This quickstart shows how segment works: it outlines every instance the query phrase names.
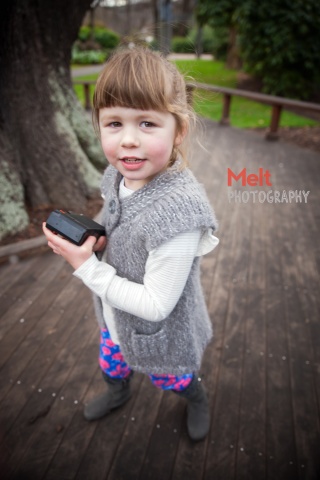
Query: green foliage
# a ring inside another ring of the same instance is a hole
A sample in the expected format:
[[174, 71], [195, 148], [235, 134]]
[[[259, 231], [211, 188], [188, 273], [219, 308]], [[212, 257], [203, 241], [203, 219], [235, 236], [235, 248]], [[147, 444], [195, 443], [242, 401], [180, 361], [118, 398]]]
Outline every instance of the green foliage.
[[320, 0], [272, 0], [270, 9], [270, 1], [264, 0], [258, 3], [254, 0], [246, 0], [238, 12], [237, 20], [239, 27], [241, 52], [247, 71], [263, 79], [264, 92], [294, 98], [308, 99], [320, 82]]
[[[216, 59], [224, 58], [226, 51], [225, 45], [222, 49], [221, 37], [219, 29], [213, 28], [208, 25], [204, 25], [202, 29], [202, 49], [203, 53], [213, 54]], [[188, 35], [188, 37], [196, 49], [197, 35], [197, 28], [193, 28]]]
[[120, 38], [116, 33], [103, 27], [94, 26], [93, 33], [91, 37], [91, 28], [88, 26], [82, 26], [79, 31], [77, 40], [74, 44], [72, 50], [72, 58], [71, 60], [72, 64], [99, 64], [105, 61], [110, 51], [118, 45]]
[[[226, 55], [228, 39], [228, 31], [224, 28], [213, 28], [206, 24], [202, 29], [202, 34], [201, 38], [202, 46], [202, 52], [205, 53], [213, 54], [216, 59], [225, 59]], [[177, 36], [172, 38], [171, 51], [177, 53], [195, 53], [197, 48], [197, 28], [193, 28], [186, 37], [179, 37]]]
[[310, 98], [320, 84], [320, 0], [314, 0], [251, 0], [199, 0], [196, 14], [200, 24], [208, 24], [216, 28], [223, 29], [235, 27], [239, 37], [240, 56], [244, 63], [244, 68], [250, 73], [262, 79], [265, 93], [288, 97], [306, 99]]
[[74, 64], [84, 65], [91, 64], [101, 64], [105, 62], [107, 57], [107, 53], [106, 51], [96, 50], [86, 50], [82, 51], [77, 48], [78, 47], [73, 47], [72, 52], [72, 57], [71, 62]]
[[90, 27], [88, 26], [81, 26], [79, 31], [78, 34], [78, 39], [83, 42], [87, 41], [90, 37]]
[[229, 31], [227, 28], [223, 27], [217, 27], [213, 29], [212, 48], [211, 52], [213, 53], [214, 57], [218, 60], [226, 60], [228, 48], [229, 40]]
[[198, 0], [196, 12], [197, 19], [201, 26], [202, 25], [208, 24], [213, 27], [222, 28], [229, 28], [234, 22], [234, 16], [237, 9], [245, 0], [214, 0], [216, 1], [208, 0]]
[[93, 30], [93, 38], [90, 37], [91, 33], [91, 28], [88, 26], [82, 26], [79, 31], [78, 35], [78, 39], [82, 42], [86, 42], [92, 40], [99, 44], [103, 49], [113, 49], [119, 44], [120, 38], [118, 34], [111, 30], [103, 27], [99, 27], [95, 26]]
[[194, 53], [195, 51], [195, 44], [187, 37], [173, 37], [171, 43], [171, 50], [176, 53]]

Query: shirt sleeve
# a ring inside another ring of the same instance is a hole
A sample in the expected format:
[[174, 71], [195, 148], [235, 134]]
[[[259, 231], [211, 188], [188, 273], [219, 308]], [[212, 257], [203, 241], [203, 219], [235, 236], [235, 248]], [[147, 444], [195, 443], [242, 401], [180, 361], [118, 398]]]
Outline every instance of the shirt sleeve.
[[178, 235], [158, 248], [150, 252], [146, 264], [143, 284], [136, 283], [117, 276], [116, 271], [113, 267], [106, 263], [99, 261], [94, 254], [73, 273], [79, 278], [96, 294], [105, 302], [111, 306], [150, 321], [159, 321], [165, 319], [171, 312], [180, 298], [188, 277], [194, 259], [198, 252], [201, 232], [197, 230], [192, 232], [183, 233]]

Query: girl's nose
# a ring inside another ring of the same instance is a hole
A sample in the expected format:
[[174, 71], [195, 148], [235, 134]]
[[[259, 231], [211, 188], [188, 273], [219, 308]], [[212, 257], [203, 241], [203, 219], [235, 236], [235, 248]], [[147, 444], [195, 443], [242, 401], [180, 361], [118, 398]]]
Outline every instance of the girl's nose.
[[123, 130], [123, 134], [121, 140], [121, 146], [129, 148], [131, 147], [135, 147], [139, 146], [139, 136], [137, 130], [133, 128], [128, 127]]

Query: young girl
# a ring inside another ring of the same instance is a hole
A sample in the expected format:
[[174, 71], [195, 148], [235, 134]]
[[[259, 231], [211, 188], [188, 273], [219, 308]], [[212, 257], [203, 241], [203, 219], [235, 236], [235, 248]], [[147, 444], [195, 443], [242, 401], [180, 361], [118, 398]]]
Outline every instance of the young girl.
[[200, 257], [214, 248], [219, 241], [212, 233], [216, 227], [216, 220], [203, 189], [187, 167], [182, 148], [189, 133], [193, 113], [188, 103], [184, 79], [173, 65], [159, 54], [143, 48], [119, 49], [108, 61], [97, 82], [94, 98], [94, 123], [99, 133], [103, 150], [109, 163], [102, 181], [102, 194], [105, 200], [102, 216], [107, 241], [91, 237], [79, 248], [42, 227], [52, 250], [66, 259], [75, 270], [74, 275], [83, 281], [94, 294], [96, 313], [101, 330], [100, 365], [108, 390], [85, 407], [84, 415], [87, 420], [96, 420], [127, 401], [130, 396], [130, 380], [134, 370], [148, 374], [154, 385], [165, 390], [171, 390], [187, 400], [188, 404], [187, 424], [189, 436], [194, 440], [202, 440], [208, 433], [210, 420], [207, 396], [203, 385], [197, 375], [205, 348], [212, 337], [212, 330], [200, 284], [199, 265]]

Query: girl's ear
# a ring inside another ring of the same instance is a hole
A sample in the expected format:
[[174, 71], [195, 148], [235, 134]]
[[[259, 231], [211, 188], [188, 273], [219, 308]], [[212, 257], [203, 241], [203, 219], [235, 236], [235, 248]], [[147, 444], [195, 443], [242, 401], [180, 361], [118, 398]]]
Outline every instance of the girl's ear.
[[184, 125], [181, 131], [177, 133], [174, 143], [174, 146], [180, 146], [187, 134], [187, 132], [188, 130], [186, 125]]

